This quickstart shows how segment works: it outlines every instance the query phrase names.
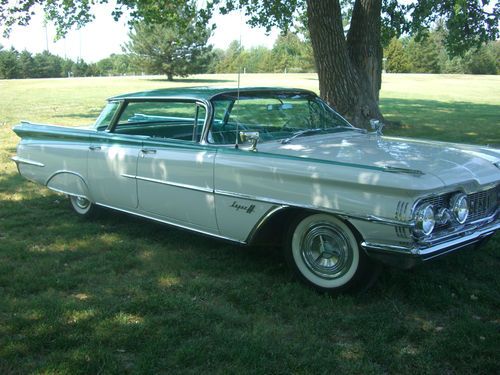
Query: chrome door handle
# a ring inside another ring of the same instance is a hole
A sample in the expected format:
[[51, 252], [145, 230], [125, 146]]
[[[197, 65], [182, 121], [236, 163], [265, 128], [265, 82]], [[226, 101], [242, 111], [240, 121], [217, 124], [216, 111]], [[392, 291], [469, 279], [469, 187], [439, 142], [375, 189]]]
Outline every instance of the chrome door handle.
[[96, 150], [101, 150], [101, 146], [89, 146], [89, 149], [93, 151]]
[[141, 153], [144, 154], [156, 154], [156, 151], [158, 150], [152, 149], [141, 149]]

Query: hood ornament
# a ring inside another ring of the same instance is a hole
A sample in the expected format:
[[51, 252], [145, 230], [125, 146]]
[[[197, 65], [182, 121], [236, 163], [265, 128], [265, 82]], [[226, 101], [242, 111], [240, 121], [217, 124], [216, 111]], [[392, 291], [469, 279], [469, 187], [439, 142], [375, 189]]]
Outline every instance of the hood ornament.
[[382, 136], [382, 130], [385, 125], [384, 123], [377, 119], [370, 119], [370, 124], [371, 128], [375, 131], [373, 133], [377, 135]]

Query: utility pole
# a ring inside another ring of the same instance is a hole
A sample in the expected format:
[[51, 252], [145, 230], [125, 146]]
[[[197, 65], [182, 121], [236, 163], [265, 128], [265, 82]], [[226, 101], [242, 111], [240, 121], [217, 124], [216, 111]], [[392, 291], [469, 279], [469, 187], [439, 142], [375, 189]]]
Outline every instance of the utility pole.
[[43, 25], [43, 26], [45, 30], [46, 47], [46, 51], [49, 52], [49, 48], [48, 35], [48, 31], [47, 24], [48, 22], [46, 18], [44, 18]]

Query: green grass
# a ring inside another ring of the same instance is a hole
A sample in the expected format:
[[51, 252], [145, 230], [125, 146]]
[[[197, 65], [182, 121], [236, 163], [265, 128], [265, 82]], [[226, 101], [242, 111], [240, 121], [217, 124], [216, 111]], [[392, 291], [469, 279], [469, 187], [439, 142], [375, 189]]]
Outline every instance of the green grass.
[[[21, 178], [8, 158], [14, 154], [17, 138], [10, 128], [21, 119], [73, 125], [92, 122], [108, 96], [125, 92], [170, 86], [169, 82], [147, 77], [8, 81], [0, 82], [0, 373], [74, 374], [79, 373], [338, 373], [492, 374], [499, 372], [500, 312], [499, 235], [481, 250], [461, 252], [406, 272], [387, 268], [374, 288], [362, 295], [331, 297], [317, 294], [293, 281], [279, 253], [259, 248], [243, 248], [117, 213], [108, 213], [96, 221], [81, 221], [71, 212], [65, 198]], [[388, 130], [389, 134], [482, 144], [500, 144], [500, 77], [429, 76], [425, 75], [385, 75], [381, 104], [388, 119], [401, 121], [404, 127]], [[243, 85], [297, 86], [317, 90], [315, 75], [244, 75]], [[173, 85], [235, 85], [235, 75], [199, 76]]]

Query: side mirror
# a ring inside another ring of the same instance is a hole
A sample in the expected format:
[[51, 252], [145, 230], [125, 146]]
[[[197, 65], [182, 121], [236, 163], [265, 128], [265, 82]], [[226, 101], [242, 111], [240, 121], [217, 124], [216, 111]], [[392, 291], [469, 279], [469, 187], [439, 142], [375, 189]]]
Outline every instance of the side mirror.
[[257, 152], [257, 144], [260, 139], [259, 132], [253, 132], [241, 131], [239, 134], [242, 142], [251, 142], [251, 145], [250, 150], [255, 152], [256, 150]]
[[370, 123], [371, 127], [377, 135], [382, 135], [382, 130], [385, 124], [380, 121], [381, 120], [375, 119], [370, 119]]

